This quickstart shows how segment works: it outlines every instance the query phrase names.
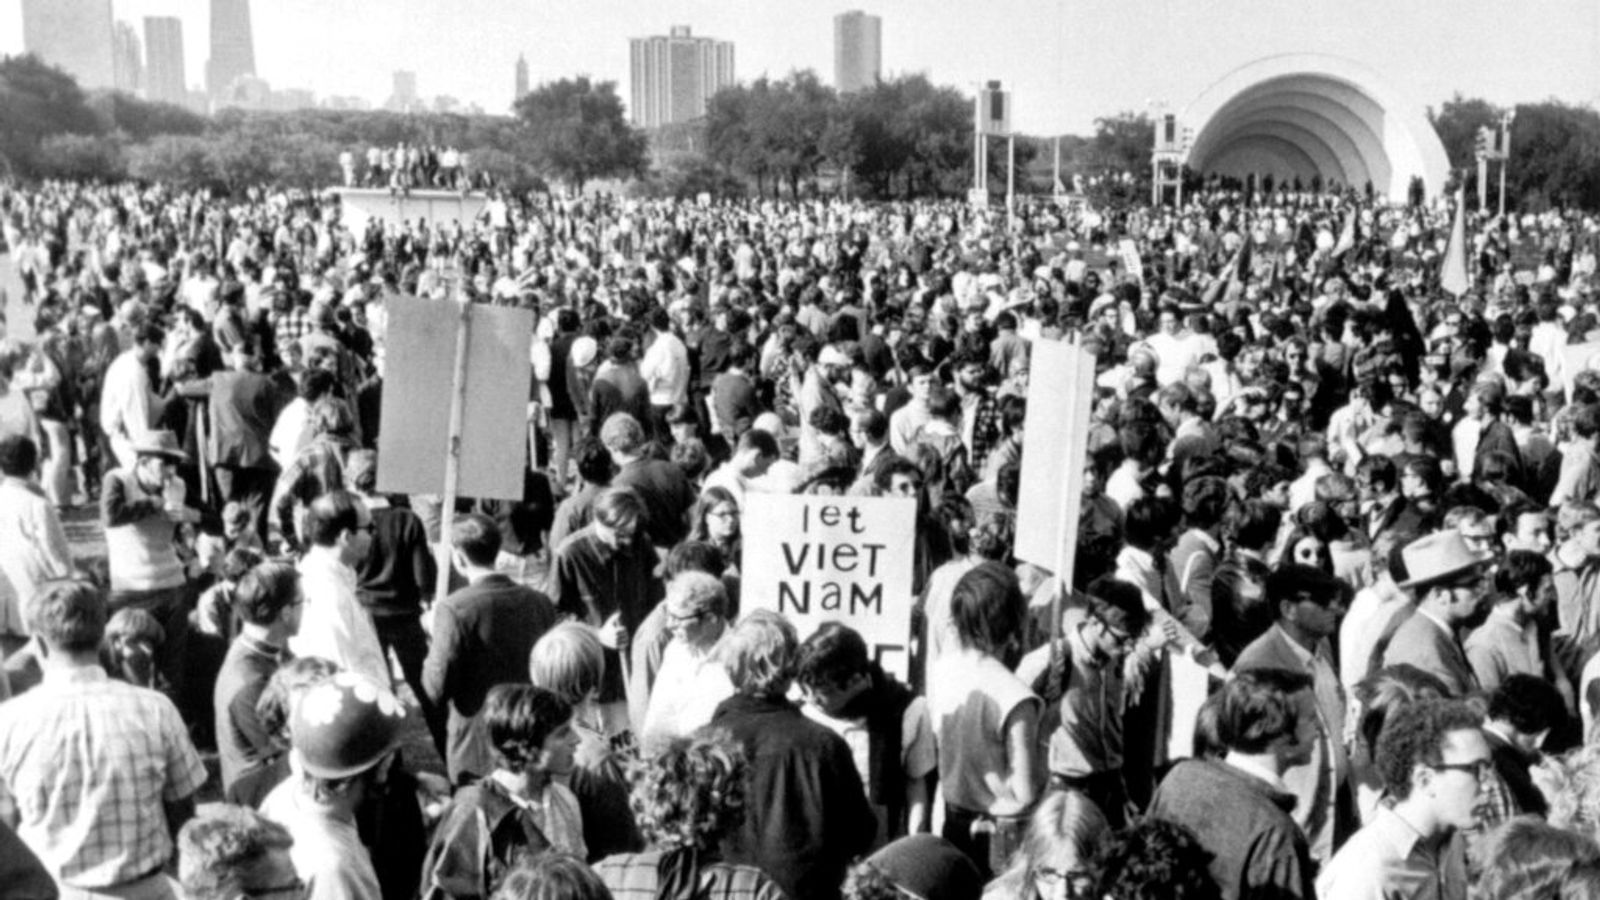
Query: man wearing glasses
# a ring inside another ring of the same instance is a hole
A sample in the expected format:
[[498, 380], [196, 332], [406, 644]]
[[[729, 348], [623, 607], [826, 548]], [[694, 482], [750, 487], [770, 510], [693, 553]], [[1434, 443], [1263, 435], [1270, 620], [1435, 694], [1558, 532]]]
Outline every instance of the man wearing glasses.
[[1128, 798], [1122, 767], [1124, 762], [1123, 715], [1123, 660], [1145, 630], [1150, 617], [1137, 586], [1105, 576], [1089, 586], [1084, 608], [1066, 611], [1065, 635], [1059, 645], [1047, 644], [1024, 659], [1017, 670], [1018, 677], [1030, 685], [1049, 705], [1041, 729], [1060, 722], [1050, 733], [1048, 758], [1051, 790], [1078, 790], [1096, 802], [1114, 829], [1123, 825]]
[[1342, 847], [1317, 879], [1316, 888], [1320, 900], [1377, 900], [1402, 896], [1414, 900], [1464, 900], [1468, 895], [1464, 831], [1474, 826], [1479, 795], [1495, 771], [1491, 750], [1480, 728], [1481, 716], [1461, 700], [1422, 700], [1389, 715], [1376, 747], [1376, 766], [1394, 806], [1380, 808], [1373, 819]]
[[1458, 632], [1473, 624], [1481, 624], [1488, 610], [1489, 585], [1485, 576], [1490, 557], [1473, 551], [1456, 529], [1447, 529], [1417, 539], [1403, 549], [1403, 560], [1410, 579], [1398, 586], [1412, 592], [1417, 601], [1417, 611], [1396, 630], [1383, 656], [1384, 667], [1409, 664], [1439, 678], [1456, 698], [1478, 689], [1478, 681], [1458, 638]]

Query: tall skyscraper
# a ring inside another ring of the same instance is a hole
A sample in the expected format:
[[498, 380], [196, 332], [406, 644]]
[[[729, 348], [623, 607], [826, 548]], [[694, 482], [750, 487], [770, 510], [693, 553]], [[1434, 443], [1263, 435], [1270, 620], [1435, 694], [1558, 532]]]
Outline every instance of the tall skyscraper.
[[137, 93], [144, 87], [144, 71], [143, 52], [139, 37], [133, 26], [127, 22], [117, 21], [114, 26], [113, 39], [113, 72], [114, 86], [116, 90], [132, 94]]
[[115, 87], [113, 21], [111, 0], [22, 0], [24, 50], [61, 69], [72, 75], [83, 88], [108, 88]]
[[406, 112], [421, 108], [421, 103], [417, 91], [417, 79], [414, 71], [398, 70], [393, 73], [392, 80], [392, 93], [385, 107], [389, 111]]
[[515, 78], [514, 101], [519, 100], [530, 92], [529, 69], [525, 56], [520, 53], [515, 68]]
[[734, 83], [734, 46], [732, 42], [692, 36], [689, 26], [673, 26], [669, 35], [631, 39], [631, 91], [630, 116], [634, 125], [648, 129], [694, 119], [705, 115], [708, 100], [719, 90]]
[[233, 81], [240, 76], [256, 74], [250, 7], [250, 0], [210, 0], [210, 57], [207, 64], [207, 91], [214, 98], [221, 97]]
[[145, 17], [144, 23], [147, 69], [146, 77], [147, 95], [150, 100], [181, 105], [187, 101], [186, 73], [181, 19], [175, 17]]
[[881, 76], [881, 18], [857, 10], [839, 14], [834, 19], [834, 64], [835, 86], [840, 93], [854, 92], [877, 84]]

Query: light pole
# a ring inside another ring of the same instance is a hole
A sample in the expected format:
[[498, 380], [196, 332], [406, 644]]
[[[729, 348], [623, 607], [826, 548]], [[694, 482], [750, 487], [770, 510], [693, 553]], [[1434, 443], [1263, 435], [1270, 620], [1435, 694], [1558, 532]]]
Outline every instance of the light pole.
[[1503, 218], [1505, 214], [1506, 188], [1507, 176], [1506, 172], [1509, 162], [1511, 126], [1515, 116], [1515, 108], [1507, 111], [1502, 118], [1499, 139], [1498, 154], [1500, 161], [1500, 167], [1498, 215]]

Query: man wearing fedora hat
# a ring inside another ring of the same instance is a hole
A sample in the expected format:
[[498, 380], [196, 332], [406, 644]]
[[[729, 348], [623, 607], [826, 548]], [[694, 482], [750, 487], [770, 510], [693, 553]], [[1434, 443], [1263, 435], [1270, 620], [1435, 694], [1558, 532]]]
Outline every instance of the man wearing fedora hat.
[[131, 466], [115, 468], [104, 476], [101, 494], [101, 510], [107, 548], [110, 580], [109, 606], [112, 612], [127, 608], [140, 608], [153, 614], [167, 633], [157, 660], [175, 698], [185, 698], [183, 674], [188, 631], [187, 576], [178, 554], [178, 525], [199, 523], [200, 513], [186, 505], [186, 489], [175, 468], [188, 459], [172, 431], [149, 431], [133, 436], [127, 444], [134, 460]]
[[1474, 552], [1455, 529], [1448, 529], [1418, 538], [1402, 550], [1405, 567], [1410, 579], [1399, 586], [1417, 597], [1417, 609], [1395, 632], [1382, 658], [1385, 667], [1409, 663], [1439, 678], [1450, 690], [1458, 698], [1479, 689], [1478, 682], [1457, 635], [1469, 623], [1481, 620], [1486, 612], [1490, 586], [1485, 576], [1490, 560], [1488, 556]]

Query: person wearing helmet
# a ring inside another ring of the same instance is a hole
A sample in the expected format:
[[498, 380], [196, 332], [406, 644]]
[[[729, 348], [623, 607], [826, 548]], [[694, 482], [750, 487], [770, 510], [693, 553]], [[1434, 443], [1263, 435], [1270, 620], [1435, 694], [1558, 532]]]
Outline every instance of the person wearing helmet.
[[365, 796], [381, 784], [400, 742], [404, 709], [389, 691], [357, 673], [342, 672], [306, 691], [291, 711], [291, 776], [268, 795], [261, 808], [263, 814], [287, 828], [294, 841], [290, 854], [306, 888], [305, 900], [383, 900], [378, 877], [356, 827], [355, 812]]

